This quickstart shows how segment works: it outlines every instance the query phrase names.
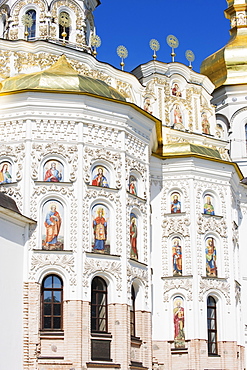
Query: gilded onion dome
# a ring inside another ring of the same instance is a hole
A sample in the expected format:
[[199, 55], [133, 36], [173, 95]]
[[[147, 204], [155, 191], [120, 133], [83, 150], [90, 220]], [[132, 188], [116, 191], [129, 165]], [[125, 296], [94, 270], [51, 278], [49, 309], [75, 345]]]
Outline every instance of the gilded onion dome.
[[108, 85], [103, 81], [89, 77], [80, 75], [71, 65], [63, 54], [52, 66], [45, 70], [39, 72], [27, 74], [19, 74], [16, 76], [8, 78], [0, 82], [0, 93], [9, 93], [25, 91], [50, 91], [63, 92], [86, 93], [112, 99], [124, 101], [126, 100], [117, 90]]
[[204, 60], [201, 66], [201, 73], [209, 77], [216, 87], [216, 88], [224, 85], [247, 84], [247, 0], [227, 0], [228, 7], [225, 11], [226, 18], [230, 20], [231, 27], [230, 32], [230, 39], [227, 45]]

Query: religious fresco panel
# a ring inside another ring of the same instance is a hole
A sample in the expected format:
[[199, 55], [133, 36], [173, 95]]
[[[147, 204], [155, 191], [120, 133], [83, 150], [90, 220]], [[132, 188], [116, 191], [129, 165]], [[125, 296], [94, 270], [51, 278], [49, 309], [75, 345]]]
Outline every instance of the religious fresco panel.
[[138, 253], [137, 244], [138, 226], [138, 219], [135, 213], [131, 213], [130, 216], [130, 242], [131, 248], [130, 253], [130, 257], [138, 260]]
[[215, 215], [214, 204], [213, 206], [214, 201], [213, 197], [209, 194], [206, 194], [204, 197], [204, 214], [213, 215]]
[[177, 237], [175, 237], [172, 241], [172, 254], [173, 272], [173, 276], [181, 276], [182, 274], [182, 254], [181, 239]]
[[92, 185], [102, 187], [109, 187], [110, 181], [110, 174], [107, 168], [101, 165], [98, 165], [94, 167], [92, 171]]
[[43, 180], [47, 182], [60, 182], [64, 181], [63, 178], [64, 168], [62, 164], [58, 160], [54, 160], [54, 159], [46, 162], [43, 169]]
[[217, 271], [216, 254], [216, 246], [215, 239], [212, 237], [210, 237], [206, 239], [206, 246], [205, 250], [206, 260], [206, 276], [211, 277], [217, 277], [218, 275]]
[[6, 161], [0, 163], [0, 184], [12, 183], [12, 166], [10, 162]]
[[95, 252], [101, 253], [110, 254], [110, 213], [109, 208], [102, 204], [97, 204], [95, 205], [94, 205], [91, 212], [92, 220], [92, 227], [93, 231], [92, 240], [92, 251]]
[[43, 205], [42, 214], [43, 227], [42, 232], [42, 249], [47, 250], [64, 250], [64, 227], [63, 223], [64, 217], [64, 209], [62, 204], [58, 201], [53, 199], [48, 201]]
[[137, 180], [135, 176], [134, 175], [130, 175], [129, 178], [129, 192], [132, 194], [137, 196], [138, 195], [137, 192]]
[[178, 296], [174, 298], [173, 303], [173, 312], [174, 332], [174, 342], [175, 348], [185, 348], [185, 343], [184, 322], [184, 301], [182, 297]]
[[171, 195], [171, 213], [181, 213], [181, 195], [177, 192], [173, 192]]

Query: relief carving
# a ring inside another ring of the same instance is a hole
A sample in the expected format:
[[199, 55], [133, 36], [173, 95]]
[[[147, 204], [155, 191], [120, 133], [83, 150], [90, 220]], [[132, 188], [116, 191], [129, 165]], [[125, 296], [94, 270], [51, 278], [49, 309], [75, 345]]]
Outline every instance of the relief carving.
[[76, 285], [75, 261], [74, 257], [69, 255], [65, 255], [43, 254], [33, 254], [31, 260], [31, 266], [29, 274], [29, 279], [33, 281], [37, 280], [37, 272], [41, 269], [48, 266], [58, 266], [65, 270], [69, 273], [70, 279], [69, 281], [71, 286]]
[[170, 296], [168, 293], [172, 290], [178, 291], [178, 290], [182, 289], [186, 291], [186, 294], [184, 291], [185, 296], [187, 301], [192, 301], [192, 279], [187, 279], [189, 278], [183, 279], [184, 278], [179, 279], [175, 278], [177, 279], [166, 279], [164, 283], [163, 298], [164, 302], [169, 302], [170, 300]]
[[226, 300], [226, 304], [229, 305], [231, 304], [230, 295], [230, 284], [225, 281], [221, 281], [216, 279], [211, 279], [213, 278], [207, 279], [204, 278], [200, 280], [199, 293], [199, 301], [202, 302], [203, 302], [206, 292], [210, 290], [217, 290], [224, 294]]

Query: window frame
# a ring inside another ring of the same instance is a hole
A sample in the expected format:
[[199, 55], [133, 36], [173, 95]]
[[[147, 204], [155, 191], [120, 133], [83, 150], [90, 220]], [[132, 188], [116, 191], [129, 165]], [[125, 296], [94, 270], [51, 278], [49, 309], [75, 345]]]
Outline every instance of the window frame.
[[131, 287], [131, 298], [130, 315], [130, 329], [131, 337], [136, 337], [136, 323], [135, 306], [136, 294], [133, 284]]
[[[218, 355], [217, 336], [217, 303], [214, 297], [210, 296], [208, 296], [207, 301], [207, 323], [208, 343], [208, 354], [209, 356], [213, 356]], [[215, 340], [211, 340], [212, 336], [211, 334], [214, 334]], [[211, 321], [212, 322], [214, 322], [214, 329], [212, 329]], [[214, 313], [212, 318], [211, 312], [213, 311]], [[213, 350], [213, 347], [215, 347], [215, 350]], [[209, 315], [209, 311], [210, 309], [210, 313]]]
[[[55, 274], [49, 274], [44, 278], [42, 282], [41, 295], [41, 330], [44, 331], [59, 331], [63, 330], [63, 282], [61, 278]], [[44, 292], [48, 292], [46, 291], [51, 291], [52, 293], [52, 297], [53, 299], [53, 292], [61, 292], [61, 302], [59, 303], [54, 304], [53, 300], [52, 298], [51, 304], [51, 314], [49, 315], [45, 314], [45, 307]], [[50, 288], [45, 288], [45, 281], [52, 276], [52, 287]], [[57, 318], [55, 317], [60, 317], [60, 327], [58, 328], [54, 328], [54, 318]], [[49, 328], [45, 327], [45, 318], [50, 316], [51, 320], [51, 327]], [[53, 287], [54, 283], [54, 277], [58, 278], [61, 284], [59, 288], [55, 288]], [[55, 305], [60, 305], [60, 315], [54, 315], [54, 311]]]
[[[106, 281], [102, 278], [98, 276], [97, 276], [92, 280], [91, 289], [91, 310], [90, 315], [91, 329], [91, 333], [108, 333], [108, 294], [107, 285]], [[94, 283], [96, 285], [96, 284], [97, 279], [103, 285], [104, 289], [99, 289], [96, 287], [98, 286], [94, 287]], [[100, 312], [104, 307], [104, 313], [103, 317], [100, 317]], [[104, 328], [103, 330], [100, 328], [103, 320], [104, 322]], [[93, 322], [95, 319], [95, 327], [93, 330]], [[100, 299], [100, 295], [102, 295], [101, 301]], [[95, 312], [95, 316], [93, 316], [94, 311]], [[103, 300], [103, 305], [102, 303]]]
[[[36, 32], [37, 32], [36, 28], [37, 18], [37, 11], [35, 9], [31, 8], [32, 9], [28, 9], [25, 13], [25, 15], [31, 15], [33, 22], [32, 26], [27, 28], [29, 35], [28, 33], [27, 39], [28, 41], [35, 40], [36, 36]], [[35, 14], [35, 17], [33, 17], [33, 14]], [[34, 34], [33, 36], [31, 35]]]

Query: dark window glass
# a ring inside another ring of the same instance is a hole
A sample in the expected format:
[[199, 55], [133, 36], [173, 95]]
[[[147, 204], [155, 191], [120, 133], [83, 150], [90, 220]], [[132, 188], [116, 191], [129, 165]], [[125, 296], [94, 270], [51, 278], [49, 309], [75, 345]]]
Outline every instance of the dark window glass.
[[217, 353], [217, 330], [216, 311], [216, 302], [214, 298], [210, 296], [209, 296], [207, 300], [207, 317], [208, 337], [208, 354], [211, 355], [216, 355]]
[[63, 39], [63, 34], [65, 31], [66, 35], [64, 38], [65, 40], [69, 40], [70, 30], [70, 25], [69, 27], [70, 21], [70, 17], [68, 13], [66, 12], [61, 12], [59, 16], [59, 17], [61, 24], [59, 24], [59, 39]]
[[133, 286], [132, 285], [131, 292], [131, 299], [130, 316], [130, 326], [131, 336], [135, 336], [135, 291]]
[[58, 277], [54, 275], [50, 275], [45, 278], [42, 285], [42, 297], [41, 301], [42, 305], [42, 329], [47, 329], [51, 330], [58, 329], [62, 329], [62, 311], [63, 289], [63, 285], [62, 280]]
[[25, 13], [28, 15], [32, 18], [32, 23], [31, 27], [28, 27], [28, 35], [27, 39], [29, 40], [35, 38], [36, 34], [36, 11], [32, 9], [33, 10], [29, 10]]
[[91, 303], [91, 331], [103, 332], [107, 332], [107, 286], [105, 282], [102, 278], [96, 277], [93, 280], [92, 284]]

